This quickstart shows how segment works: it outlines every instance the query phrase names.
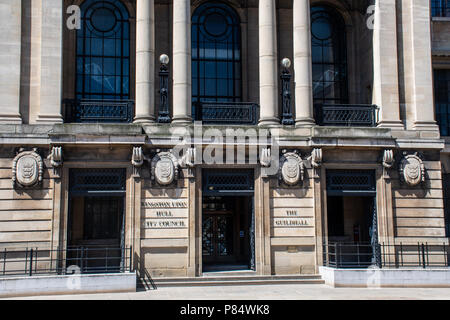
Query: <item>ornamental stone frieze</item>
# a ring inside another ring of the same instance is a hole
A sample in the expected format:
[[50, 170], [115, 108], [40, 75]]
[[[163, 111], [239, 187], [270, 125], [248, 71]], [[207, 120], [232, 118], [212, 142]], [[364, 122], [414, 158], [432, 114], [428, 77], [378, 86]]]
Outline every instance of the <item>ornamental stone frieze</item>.
[[168, 152], [160, 152], [153, 157], [151, 164], [151, 180], [162, 186], [166, 186], [171, 184], [178, 179], [179, 171], [179, 163], [176, 157], [172, 153]]
[[15, 187], [22, 188], [29, 188], [37, 185], [42, 182], [43, 176], [43, 161], [40, 155], [36, 151], [38, 150], [33, 148], [33, 151], [20, 151], [14, 159], [12, 169], [12, 180]]
[[303, 161], [297, 152], [286, 152], [281, 156], [280, 161], [279, 176], [279, 180], [290, 186], [296, 185], [304, 179], [304, 165]]
[[399, 172], [401, 181], [412, 187], [416, 186], [425, 181], [425, 168], [422, 160], [417, 153], [413, 153], [415, 154], [405, 155], [401, 161], [399, 167]]

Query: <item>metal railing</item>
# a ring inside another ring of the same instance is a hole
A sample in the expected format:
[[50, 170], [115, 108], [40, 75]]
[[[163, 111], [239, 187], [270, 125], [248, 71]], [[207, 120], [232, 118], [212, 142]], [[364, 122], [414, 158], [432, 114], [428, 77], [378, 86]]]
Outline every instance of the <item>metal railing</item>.
[[431, 0], [431, 5], [432, 17], [450, 17], [450, 0]]
[[255, 103], [237, 102], [199, 102], [194, 104], [194, 112], [193, 116], [196, 121], [201, 121], [205, 124], [225, 124], [234, 125], [232, 124], [241, 125], [257, 125], [259, 118], [259, 105]]
[[67, 99], [63, 101], [65, 107], [66, 117], [66, 122], [71, 123], [132, 123], [134, 116], [134, 101], [130, 100], [113, 100], [77, 99]]
[[84, 247], [73, 247], [65, 249], [50, 249], [30, 248], [22, 249], [8, 248], [0, 249], [0, 276], [15, 276], [20, 275], [27, 276], [56, 274], [60, 275], [78, 273], [85, 274], [108, 273], [117, 273], [132, 272], [132, 248], [100, 247], [90, 246]]
[[319, 126], [336, 126], [359, 127], [376, 127], [378, 120], [378, 107], [375, 105], [361, 105], [339, 104], [332, 105], [324, 104], [314, 105], [314, 114], [316, 122]]
[[324, 266], [336, 268], [367, 268], [371, 266], [377, 266], [381, 268], [391, 268], [414, 267], [427, 268], [450, 267], [450, 251], [449, 246], [444, 243], [441, 245], [424, 243], [391, 245], [381, 244], [374, 245], [369, 243], [350, 243], [338, 242], [332, 243], [324, 244]]

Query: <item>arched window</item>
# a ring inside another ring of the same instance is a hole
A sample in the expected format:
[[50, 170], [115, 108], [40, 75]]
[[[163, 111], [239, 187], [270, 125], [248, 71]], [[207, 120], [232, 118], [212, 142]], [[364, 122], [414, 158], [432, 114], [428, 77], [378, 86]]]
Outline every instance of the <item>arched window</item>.
[[87, 0], [81, 5], [82, 19], [81, 29], [77, 31], [76, 94], [78, 99], [99, 99], [103, 100], [114, 99], [129, 99], [130, 91], [130, 36], [129, 13], [120, 0]]
[[[213, 2], [207, 2], [196, 9], [192, 18], [192, 96], [193, 106], [197, 102], [240, 102], [242, 97], [241, 88], [241, 44], [240, 25], [239, 18], [234, 10], [225, 4]], [[195, 109], [193, 113], [195, 116]]]
[[311, 7], [312, 50], [313, 80], [314, 105], [329, 104], [344, 104], [348, 103], [347, 63], [346, 38], [345, 24], [341, 16], [334, 9], [324, 6]]

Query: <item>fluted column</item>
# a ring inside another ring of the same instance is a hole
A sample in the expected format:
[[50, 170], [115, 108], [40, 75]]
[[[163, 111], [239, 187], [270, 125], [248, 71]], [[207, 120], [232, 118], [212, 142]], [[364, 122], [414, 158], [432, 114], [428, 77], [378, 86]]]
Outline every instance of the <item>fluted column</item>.
[[21, 35], [21, 13], [22, 15], [21, 1], [2, 0], [0, 1], [2, 16], [2, 23], [0, 27], [0, 61], [2, 72], [0, 72], [0, 123], [13, 123], [18, 124], [22, 123], [20, 112], [20, 91]]
[[278, 107], [278, 101], [279, 97], [278, 88], [277, 48], [276, 15], [276, 5], [274, 0], [259, 0], [259, 62], [260, 84], [260, 125], [275, 125], [279, 124]]
[[154, 13], [154, 0], [137, 0], [136, 40], [136, 110], [135, 123], [151, 123], [155, 121], [155, 89], [154, 85], [155, 73], [155, 36]]
[[378, 0], [375, 4], [375, 13], [373, 39], [374, 89], [373, 96], [373, 103], [381, 108], [380, 117], [380, 127], [400, 128], [404, 128], [400, 118], [400, 106], [398, 80], [398, 68], [397, 33], [396, 0]]
[[313, 109], [312, 78], [311, 41], [310, 4], [310, 0], [293, 0], [293, 13], [294, 43], [294, 61], [295, 83], [295, 96], [296, 126], [314, 126]]
[[191, 116], [192, 92], [191, 91], [192, 82], [191, 77], [191, 21], [190, 0], [177, 0], [173, 2], [173, 73], [173, 123], [176, 124], [188, 123], [192, 121]]

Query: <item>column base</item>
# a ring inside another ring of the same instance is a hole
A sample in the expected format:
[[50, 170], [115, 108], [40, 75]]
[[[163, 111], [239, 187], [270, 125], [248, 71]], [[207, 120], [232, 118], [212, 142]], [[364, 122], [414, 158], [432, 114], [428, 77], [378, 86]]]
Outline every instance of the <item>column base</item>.
[[423, 131], [439, 131], [439, 128], [436, 122], [434, 121], [416, 121], [415, 123], [414, 121], [413, 128], [414, 130]]
[[155, 123], [155, 117], [149, 116], [136, 116], [134, 119], [133, 123], [138, 124], [150, 124]]
[[48, 115], [40, 114], [37, 116], [36, 123], [43, 124], [59, 124], [64, 123], [64, 120], [62, 116], [57, 114], [55, 115]]
[[281, 124], [279, 119], [275, 117], [268, 117], [266, 118], [261, 118], [259, 121], [258, 125], [261, 126], [272, 126], [270, 127], [280, 126]]
[[185, 115], [183, 116], [173, 116], [172, 121], [172, 125], [183, 125], [192, 124], [192, 117], [190, 116]]
[[391, 121], [385, 120], [387, 121], [380, 121], [380, 122], [377, 127], [382, 128], [389, 128], [399, 130], [404, 130], [405, 128], [404, 124], [399, 120], [397, 121]]
[[23, 122], [20, 114], [0, 114], [0, 124], [22, 124]]
[[296, 119], [295, 120], [295, 126], [298, 127], [312, 127], [316, 125], [315, 122], [316, 121], [312, 118], [298, 118]]

